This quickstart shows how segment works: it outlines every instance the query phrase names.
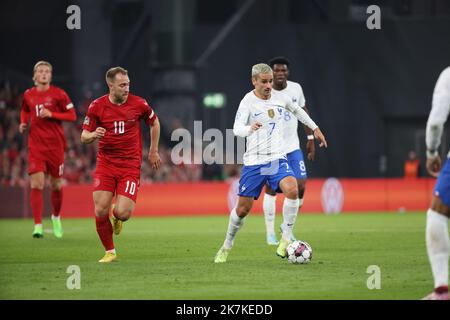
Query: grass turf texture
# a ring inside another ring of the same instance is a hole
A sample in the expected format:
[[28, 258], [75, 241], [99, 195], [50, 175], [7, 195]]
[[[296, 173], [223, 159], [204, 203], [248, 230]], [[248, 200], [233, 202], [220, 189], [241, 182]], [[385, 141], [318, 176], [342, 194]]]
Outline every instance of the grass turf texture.
[[[122, 233], [114, 238], [120, 262], [100, 265], [97, 261], [105, 254], [96, 233], [94, 219], [64, 219], [63, 224], [65, 232], [63, 239], [56, 239], [51, 232], [51, 221], [47, 219], [43, 221], [45, 232], [43, 239], [32, 239], [32, 220], [0, 220], [0, 299], [245, 299], [420, 299], [432, 290], [433, 283], [425, 245], [425, 213], [381, 213], [377, 214], [347, 214], [335, 216], [315, 215], [299, 215], [295, 231], [296, 237], [310, 243], [313, 249], [312, 263], [305, 265], [293, 265], [275, 255], [276, 247], [265, 244], [265, 229], [263, 216], [254, 214], [249, 216], [238, 234], [226, 264], [213, 264], [213, 258], [223, 242], [229, 218], [225, 216], [199, 217], [134, 218], [125, 223]], [[65, 284], [70, 275], [66, 271], [69, 265], [78, 265], [81, 270], [81, 290], [68, 290]], [[368, 275], [367, 268], [371, 265], [378, 265], [381, 271], [381, 289], [368, 290], [367, 285]], [[281, 215], [277, 215], [277, 227], [281, 221]]]

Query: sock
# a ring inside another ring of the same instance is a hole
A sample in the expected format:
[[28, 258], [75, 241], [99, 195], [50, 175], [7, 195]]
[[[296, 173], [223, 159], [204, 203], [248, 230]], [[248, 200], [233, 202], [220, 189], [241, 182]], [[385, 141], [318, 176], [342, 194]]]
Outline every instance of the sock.
[[290, 241], [292, 234], [292, 230], [295, 223], [296, 218], [299, 207], [299, 200], [297, 199], [293, 200], [291, 199], [285, 198], [283, 205], [283, 226], [282, 230], [283, 232], [282, 236], [285, 240], [289, 240]]
[[435, 288], [443, 286], [448, 286], [448, 272], [449, 250], [448, 219], [447, 217], [429, 208], [427, 212], [426, 235], [426, 242], [428, 255], [432, 270]]
[[240, 229], [244, 222], [245, 218], [241, 218], [237, 216], [236, 209], [235, 207], [231, 212], [230, 214], [229, 223], [227, 231], [226, 238], [224, 242], [224, 247], [227, 249], [231, 249], [233, 245], [234, 239], [238, 230]]
[[263, 205], [263, 210], [265, 219], [266, 231], [267, 234], [275, 234], [274, 224], [275, 224], [276, 201], [276, 195], [274, 196], [268, 194], [264, 194]]
[[116, 250], [114, 249], [110, 250], [105, 251], [108, 253], [111, 253], [116, 254]]
[[442, 286], [435, 288], [434, 292], [435, 291], [438, 294], [443, 294], [448, 292], [448, 286]]
[[113, 229], [108, 215], [107, 215], [103, 217], [96, 217], [96, 226], [97, 232], [102, 243], [105, 249], [105, 251], [113, 250], [114, 248], [113, 237]]
[[42, 190], [33, 188], [31, 190], [30, 196], [30, 200], [31, 208], [34, 219], [35, 226], [37, 224], [42, 224], [42, 220], [43, 204]]
[[53, 190], [51, 193], [51, 202], [53, 211], [53, 215], [54, 217], [58, 217], [60, 214], [61, 207], [62, 203], [62, 195], [63, 197], [62, 189], [58, 191]]

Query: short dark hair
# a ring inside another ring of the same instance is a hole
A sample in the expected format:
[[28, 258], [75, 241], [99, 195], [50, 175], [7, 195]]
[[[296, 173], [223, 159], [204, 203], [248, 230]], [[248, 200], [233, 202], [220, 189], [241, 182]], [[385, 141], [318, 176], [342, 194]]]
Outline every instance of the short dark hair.
[[106, 79], [107, 83], [111, 83], [114, 81], [115, 77], [118, 73], [125, 75], [128, 75], [128, 71], [125, 69], [121, 67], [112, 67], [114, 68], [110, 68], [106, 73]]
[[268, 64], [273, 70], [274, 65], [277, 64], [283, 64], [289, 67], [290, 63], [290, 61], [286, 58], [282, 56], [278, 56], [271, 59]]

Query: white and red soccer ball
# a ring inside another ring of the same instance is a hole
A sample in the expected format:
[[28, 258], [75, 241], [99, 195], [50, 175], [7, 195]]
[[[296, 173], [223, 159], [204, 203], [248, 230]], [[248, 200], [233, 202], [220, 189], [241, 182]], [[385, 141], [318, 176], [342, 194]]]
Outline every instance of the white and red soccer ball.
[[297, 240], [292, 242], [288, 245], [287, 250], [288, 261], [291, 263], [296, 264], [306, 264], [310, 262], [312, 258], [312, 252], [313, 254], [312, 247], [306, 242], [301, 240]]

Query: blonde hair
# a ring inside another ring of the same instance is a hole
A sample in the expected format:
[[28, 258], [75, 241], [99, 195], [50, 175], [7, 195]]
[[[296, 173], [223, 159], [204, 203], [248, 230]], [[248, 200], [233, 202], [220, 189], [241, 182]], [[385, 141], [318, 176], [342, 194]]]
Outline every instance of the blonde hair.
[[52, 66], [49, 62], [42, 60], [40, 61], [38, 61], [34, 66], [33, 71], [33, 75], [32, 79], [35, 83], [36, 85], [35, 75], [36, 71], [39, 66], [48, 66], [50, 68], [50, 72], [52, 72]]
[[119, 66], [118, 67], [114, 67], [109, 69], [106, 73], [106, 82], [108, 83], [112, 83], [114, 80], [116, 75], [119, 74], [128, 75], [128, 71], [125, 69]]
[[272, 68], [268, 65], [264, 63], [260, 63], [255, 65], [252, 67], [252, 78], [256, 78], [259, 74], [266, 74], [273, 73]]
[[52, 72], [52, 66], [49, 62], [41, 60], [42, 61], [39, 61], [35, 64], [33, 69], [33, 73], [35, 73], [38, 67], [44, 65], [44, 66], [48, 66]]

